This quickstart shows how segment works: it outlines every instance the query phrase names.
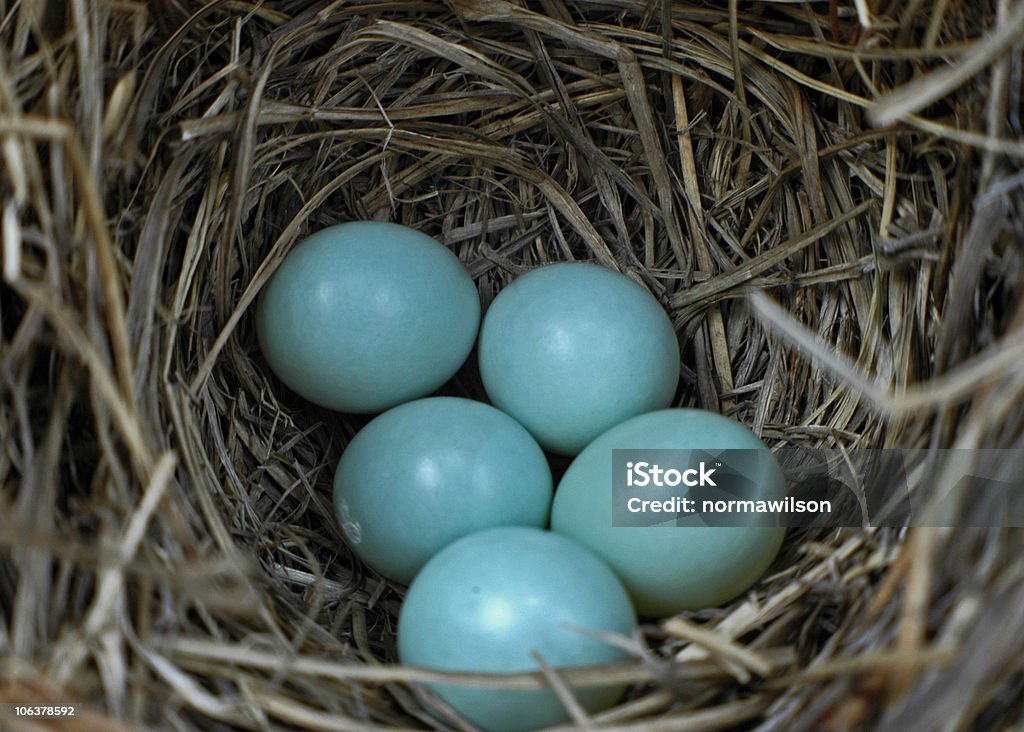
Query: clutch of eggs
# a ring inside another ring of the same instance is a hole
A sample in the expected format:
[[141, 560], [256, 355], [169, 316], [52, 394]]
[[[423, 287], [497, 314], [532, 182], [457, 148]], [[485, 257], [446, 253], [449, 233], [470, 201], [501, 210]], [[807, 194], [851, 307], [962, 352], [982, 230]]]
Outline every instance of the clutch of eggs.
[[[670, 409], [681, 369], [679, 345], [670, 319], [651, 294], [624, 275], [590, 264], [553, 264], [522, 275], [497, 295], [481, 324], [479, 296], [467, 270], [451, 252], [427, 235], [396, 224], [354, 221], [319, 231], [292, 249], [267, 285], [256, 310], [257, 335], [266, 361], [288, 387], [318, 405], [351, 413], [381, 413], [356, 434], [342, 455], [334, 477], [334, 506], [344, 538], [367, 565], [410, 588], [399, 618], [399, 654], [404, 663], [443, 670], [504, 673], [538, 669], [538, 657], [553, 668], [623, 661], [625, 652], [593, 635], [634, 633], [637, 615], [657, 617], [727, 602], [754, 584], [780, 550], [783, 529], [755, 527], [612, 527], [611, 456], [614, 449], [768, 449], [757, 437], [736, 421], [697, 409]], [[435, 683], [432, 690], [468, 719], [489, 730], [527, 730], [568, 720], [562, 704], [550, 690], [512, 690]], [[478, 338], [481, 382], [494, 406], [454, 397], [427, 397], [458, 371]], [[617, 701], [621, 686], [572, 689], [584, 708], [592, 713]], [[552, 477], [543, 449], [574, 458], [552, 498]], [[782, 472], [771, 468], [761, 478], [770, 491], [781, 486]]]

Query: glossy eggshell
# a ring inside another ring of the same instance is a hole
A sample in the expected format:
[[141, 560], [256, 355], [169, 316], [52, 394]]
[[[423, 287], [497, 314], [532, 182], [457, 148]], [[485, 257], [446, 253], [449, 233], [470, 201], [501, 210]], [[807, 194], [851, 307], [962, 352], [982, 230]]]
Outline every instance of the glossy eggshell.
[[664, 310], [648, 291], [622, 274], [591, 264], [564, 263], [540, 267], [518, 278], [500, 292], [486, 312], [479, 339], [479, 361], [482, 380], [491, 402], [523, 423], [547, 450], [571, 456], [604, 431], [635, 415], [670, 405], [676, 389], [681, 363], [677, 336]]
[[[698, 409], [669, 409], [634, 417], [601, 435], [573, 460], [558, 486], [552, 510], [551, 529], [573, 539], [599, 554], [617, 573], [632, 596], [637, 611], [644, 616], [663, 617], [683, 611], [716, 606], [729, 601], [752, 586], [773, 561], [785, 537], [783, 528], [719, 526], [677, 526], [613, 527], [612, 522], [612, 451], [616, 449], [768, 449], [747, 427], [727, 417]], [[764, 477], [766, 492], [780, 491], [784, 478], [773, 458]]]
[[[436, 555], [423, 569], [410, 587], [401, 611], [398, 632], [399, 655], [404, 664], [441, 670], [494, 673], [511, 673], [538, 669], [538, 665], [531, 653], [535, 651], [553, 668], [618, 662], [626, 658], [626, 652], [574, 629], [632, 635], [637, 623], [627, 594], [613, 572], [594, 554], [562, 536], [530, 528], [496, 528], [463, 538]], [[434, 684], [430, 688], [465, 717], [485, 729], [495, 731], [531, 730], [569, 720], [553, 690], [484, 689], [452, 684]], [[587, 710], [593, 712], [613, 704], [623, 692], [621, 686], [572, 690]]]
[[529, 433], [511, 417], [488, 405], [462, 398], [436, 397], [405, 403], [376, 417], [359, 431], [344, 451], [334, 477], [334, 499], [336, 515], [346, 539], [363, 560], [384, 575], [407, 584], [431, 556], [456, 539], [479, 530], [503, 525], [546, 526], [553, 492], [550, 470], [544, 453]]
[[430, 393], [451, 377], [466, 359], [475, 341], [480, 317], [480, 299], [469, 273], [456, 256], [428, 235], [400, 225], [380, 222], [351, 222], [324, 229], [304, 240], [289, 253], [264, 290], [257, 309], [257, 335], [265, 358], [284, 383], [307, 399], [328, 408], [353, 413], [372, 413]]

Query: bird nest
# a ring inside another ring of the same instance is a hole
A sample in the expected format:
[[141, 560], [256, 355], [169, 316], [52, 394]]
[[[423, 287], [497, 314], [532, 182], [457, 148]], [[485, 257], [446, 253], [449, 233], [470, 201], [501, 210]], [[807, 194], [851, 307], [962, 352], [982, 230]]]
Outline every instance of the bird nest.
[[[252, 305], [294, 243], [319, 228], [350, 220], [394, 220], [430, 234], [459, 254], [487, 302], [516, 275], [548, 261], [585, 260], [622, 271], [648, 287], [673, 318], [684, 350], [679, 405], [712, 409], [745, 423], [773, 447], [1015, 448], [1022, 440], [1021, 311], [1021, 81], [1024, 2], [975, 0], [648, 2], [629, 0], [276, 1], [78, 0], [0, 3], [0, 111], [3, 272], [0, 356], [0, 702], [81, 702], [80, 728], [386, 729], [443, 725], [420, 684], [440, 675], [397, 663], [394, 632], [403, 589], [371, 572], [346, 547], [332, 513], [330, 480], [340, 453], [365, 420], [308, 405], [274, 378], [255, 345]], [[1020, 533], [1008, 528], [862, 528], [791, 529], [779, 558], [761, 582], [730, 604], [644, 625], [634, 661], [610, 668], [559, 673], [559, 678], [630, 684], [618, 706], [575, 724], [614, 730], [1000, 729], [1024, 713], [1024, 588]], [[553, 681], [540, 672], [499, 679], [463, 674], [460, 683], [537, 687]], [[444, 393], [484, 398], [470, 361]]]

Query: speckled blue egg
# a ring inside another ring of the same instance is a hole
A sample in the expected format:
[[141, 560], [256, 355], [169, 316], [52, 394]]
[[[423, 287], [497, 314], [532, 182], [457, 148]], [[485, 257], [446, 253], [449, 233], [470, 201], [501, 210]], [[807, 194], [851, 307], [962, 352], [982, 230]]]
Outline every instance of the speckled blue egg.
[[[428, 562], [410, 587], [401, 610], [398, 632], [399, 657], [404, 664], [441, 670], [488, 673], [513, 673], [538, 669], [535, 652], [554, 668], [610, 663], [626, 659], [625, 652], [580, 630], [632, 635], [637, 623], [627, 594], [613, 572], [590, 551], [561, 536], [532, 528], [496, 528], [465, 537], [447, 547]], [[569, 720], [554, 692], [544, 689], [519, 690], [478, 688], [452, 684], [435, 684], [431, 689], [470, 721], [492, 732], [531, 730]], [[614, 703], [624, 690], [620, 686], [572, 689], [585, 709], [593, 713]]]
[[784, 529], [760, 526], [673, 526], [613, 526], [612, 505], [612, 450], [619, 449], [764, 450], [768, 456], [758, 477], [763, 495], [780, 495], [785, 479], [767, 447], [745, 425], [721, 415], [697, 409], [668, 409], [637, 416], [602, 434], [575, 458], [559, 483], [552, 510], [551, 528], [593, 550], [614, 569], [630, 593], [639, 614], [658, 617], [723, 604], [750, 588], [771, 564], [784, 540]]
[[631, 416], [671, 405], [681, 368], [677, 336], [664, 310], [648, 291], [622, 274], [592, 264], [562, 263], [537, 268], [515, 280], [498, 294], [485, 315], [479, 339], [479, 365], [486, 392], [494, 404], [520, 421], [547, 450], [573, 456], [598, 435]]
[[384, 575], [407, 584], [432, 556], [455, 540], [476, 531], [497, 526], [547, 526], [552, 494], [552, 477], [544, 453], [530, 434], [511, 417], [484, 403], [453, 397], [434, 397], [406, 403], [377, 416], [359, 431], [344, 451], [334, 477], [334, 500], [336, 514], [346, 540], [366, 563]]
[[350, 413], [372, 413], [431, 393], [452, 376], [469, 355], [476, 337], [480, 316], [479, 294], [468, 272], [456, 256], [430, 236], [401, 225], [378, 222], [351, 222], [324, 229], [304, 240], [289, 253], [264, 290], [257, 309], [257, 334], [262, 351], [269, 365], [285, 384], [308, 400], [329, 408]]

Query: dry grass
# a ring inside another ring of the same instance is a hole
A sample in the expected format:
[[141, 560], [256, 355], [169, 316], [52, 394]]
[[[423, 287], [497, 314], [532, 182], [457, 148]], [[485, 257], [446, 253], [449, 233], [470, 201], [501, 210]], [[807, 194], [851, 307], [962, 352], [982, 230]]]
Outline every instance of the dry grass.
[[[956, 0], [652, 3], [630, 0], [539, 0], [524, 7], [499, 0], [193, 3], [183, 0], [0, 1], [0, 131], [3, 268], [0, 356], [0, 700], [79, 699], [89, 707], [81, 728], [244, 728], [375, 729], [436, 724], [412, 682], [437, 676], [394, 664], [394, 628], [402, 591], [364, 570], [343, 546], [330, 509], [330, 479], [342, 447], [364, 421], [317, 410], [288, 392], [269, 373], [255, 348], [250, 305], [295, 241], [318, 227], [350, 219], [385, 219], [413, 225], [449, 244], [471, 269], [486, 300], [522, 270], [549, 260], [587, 259], [620, 269], [648, 286], [670, 310], [685, 346], [682, 403], [721, 411], [750, 425], [774, 445], [1019, 447], [1022, 437], [1021, 310], [1023, 1]], [[628, 699], [592, 724], [614, 730], [1009, 729], [1024, 713], [1024, 569], [1019, 531], [884, 530], [792, 531], [774, 573], [731, 605], [647, 627], [636, 663], [563, 675], [634, 683]], [[469, 682], [532, 686], [550, 682], [540, 673]], [[482, 396], [469, 366], [448, 391]], [[768, 294], [748, 303], [750, 287]]]

